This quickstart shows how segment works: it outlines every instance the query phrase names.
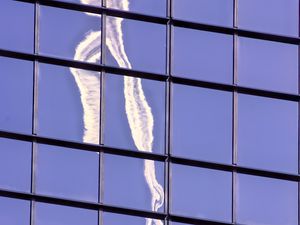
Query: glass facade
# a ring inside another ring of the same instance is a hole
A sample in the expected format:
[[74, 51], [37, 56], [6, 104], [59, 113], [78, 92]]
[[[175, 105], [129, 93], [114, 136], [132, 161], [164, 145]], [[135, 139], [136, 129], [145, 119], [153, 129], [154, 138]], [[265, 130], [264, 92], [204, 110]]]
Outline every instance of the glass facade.
[[0, 225], [178, 225], [182, 224], [221, 225], [300, 225], [300, 213], [299, 134], [299, 71], [300, 65], [299, 0], [54, 0], [1, 0], [0, 6]]

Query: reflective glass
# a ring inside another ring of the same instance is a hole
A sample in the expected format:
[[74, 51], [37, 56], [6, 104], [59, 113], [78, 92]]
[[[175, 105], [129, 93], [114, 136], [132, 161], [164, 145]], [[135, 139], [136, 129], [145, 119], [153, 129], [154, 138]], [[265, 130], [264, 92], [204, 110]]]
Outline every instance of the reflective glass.
[[232, 83], [233, 53], [233, 40], [231, 35], [221, 34], [197, 30], [174, 27], [174, 53], [172, 66], [174, 74], [182, 77], [200, 80], [225, 83]]
[[85, 61], [94, 63], [99, 62], [100, 58], [101, 28], [101, 19], [99, 15], [94, 14], [51, 7], [41, 6], [40, 9], [40, 16], [39, 25], [40, 29], [39, 44], [39, 51], [40, 53], [57, 57], [72, 59], [81, 61]]
[[51, 204], [41, 203], [37, 202], [36, 205], [35, 210], [36, 208], [35, 217], [35, 224], [38, 225], [48, 225], [52, 224], [59, 225], [97, 225], [98, 223], [98, 212], [95, 210], [91, 210], [79, 208]]
[[106, 154], [104, 157], [104, 203], [126, 207], [152, 211], [163, 211], [164, 195], [164, 164], [161, 162], [155, 162], [151, 160], [146, 160]]
[[152, 15], [165, 17], [166, 15], [166, 8], [167, 4], [166, 0], [115, 0], [107, 0], [106, 3], [107, 7], [113, 8], [126, 11], [131, 11], [140, 13], [144, 14], [148, 14]]
[[172, 150], [175, 155], [197, 159], [227, 163], [231, 163], [232, 153], [232, 94], [233, 93], [202, 88], [174, 84], [173, 87], [173, 138]]
[[98, 199], [98, 187], [99, 153], [54, 146], [39, 144], [38, 147], [36, 173], [36, 191], [39, 193], [66, 198], [76, 199], [96, 202]]
[[97, 144], [99, 140], [100, 90], [100, 76], [98, 72], [84, 70], [45, 64], [39, 64], [38, 112], [38, 134], [63, 139], [67, 139]]
[[119, 75], [105, 74], [105, 104], [104, 143], [105, 145], [134, 150], [146, 150], [151, 152], [162, 153], [164, 152], [165, 123], [165, 83], [151, 80], [128, 77], [118, 76]]
[[276, 42], [240, 37], [238, 44], [238, 81], [240, 85], [283, 92], [287, 92], [298, 93], [298, 46]]
[[172, 204], [171, 209], [172, 213], [193, 217], [206, 219], [226, 221], [231, 222], [232, 188], [232, 177], [230, 172], [219, 171], [215, 170], [179, 165], [173, 164], [171, 168], [172, 169], [171, 200]]
[[[103, 225], [138, 225], [153, 224], [155, 223], [151, 221], [155, 221], [155, 219], [147, 218], [132, 216], [111, 213], [103, 212]], [[160, 221], [157, 223], [156, 224], [162, 225], [165, 223], [162, 221]]]
[[299, 4], [299, 0], [238, 0], [238, 23], [240, 28], [262, 32], [270, 33], [274, 33], [283, 35], [294, 36], [298, 36]]
[[238, 164], [243, 166], [254, 167], [264, 169], [281, 171], [293, 173], [297, 173], [298, 169], [297, 157], [298, 153], [298, 103], [289, 101], [262, 97], [240, 94], [238, 100]]
[[0, 28], [1, 32], [0, 39], [0, 48], [24, 52], [33, 52], [34, 40], [34, 4], [29, 3], [25, 3], [9, 0], [0, 0]]
[[292, 182], [283, 180], [261, 177], [239, 174], [238, 173], [237, 186], [237, 222], [243, 224], [264, 225], [268, 224], [269, 225], [298, 225], [298, 187], [297, 182]]
[[31, 185], [31, 143], [29, 142], [19, 141], [11, 139], [0, 138], [0, 187], [7, 189], [11, 189], [20, 191], [29, 192]]
[[[88, 5], [99, 6], [100, 8], [101, 4], [101, 0], [62, 0], [66, 2], [77, 3], [86, 4]], [[111, 0], [107, 0], [105, 1], [109, 1]]]
[[164, 25], [121, 18], [108, 16], [106, 19], [106, 62], [108, 65], [125, 68], [158, 73], [165, 73], [166, 55], [166, 26]]
[[6, 225], [30, 225], [30, 203], [29, 201], [14, 199], [12, 198], [0, 197], [0, 220], [1, 224]]
[[15, 131], [25, 133], [32, 133], [32, 115], [33, 83], [33, 63], [29, 61], [26, 61], [3, 57], [0, 57], [0, 103], [1, 107], [0, 112], [0, 129], [3, 130]]
[[202, 23], [212, 24], [224, 26], [232, 26], [233, 22], [233, 0], [173, 0], [173, 8], [175, 18]]

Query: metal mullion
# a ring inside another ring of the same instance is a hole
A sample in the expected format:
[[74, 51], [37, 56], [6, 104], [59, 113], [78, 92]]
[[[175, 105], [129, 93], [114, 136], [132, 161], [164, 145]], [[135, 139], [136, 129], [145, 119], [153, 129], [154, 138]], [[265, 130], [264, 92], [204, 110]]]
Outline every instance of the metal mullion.
[[[298, 102], [298, 176], [300, 173], [300, 99]], [[298, 95], [300, 92], [300, 43], [298, 46]], [[300, 224], [300, 179], [298, 182], [298, 225]], [[300, 38], [300, 1], [298, 1], [298, 35]]]

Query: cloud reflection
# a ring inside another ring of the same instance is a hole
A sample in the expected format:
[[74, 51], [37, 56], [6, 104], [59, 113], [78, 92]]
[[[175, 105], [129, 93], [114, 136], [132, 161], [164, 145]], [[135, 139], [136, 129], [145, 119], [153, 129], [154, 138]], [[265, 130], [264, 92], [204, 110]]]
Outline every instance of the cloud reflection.
[[[132, 77], [124, 76], [124, 83], [125, 110], [132, 137], [136, 147], [139, 151], [152, 152], [153, 141], [154, 139], [153, 134], [154, 120], [152, 112], [144, 94], [142, 86], [141, 79]], [[98, 132], [99, 134], [100, 94], [100, 82], [98, 73], [74, 68], [70, 68], [72, 73], [78, 86], [81, 96], [81, 101], [84, 113], [83, 117], [84, 125], [84, 141], [97, 144], [99, 140]], [[123, 37], [122, 24], [123, 18], [114, 17], [108, 17], [106, 23], [107, 27], [106, 32], [106, 44], [110, 52], [120, 67], [131, 69], [132, 67], [125, 50]], [[78, 45], [76, 49], [74, 59], [94, 63], [100, 61], [101, 31], [90, 31]], [[151, 193], [151, 210], [157, 211], [161, 208], [164, 202], [164, 191], [162, 185], [157, 181], [155, 169], [155, 162], [152, 160], [144, 160], [144, 176]], [[117, 8], [128, 11], [129, 9], [129, 0], [107, 0], [107, 7]], [[161, 220], [156, 220], [147, 218], [145, 224], [150, 225], [154, 224], [159, 225], [163, 224]], [[99, 4], [97, 0], [80, 0], [85, 4]], [[102, 16], [88, 13], [88, 15], [100, 17]]]

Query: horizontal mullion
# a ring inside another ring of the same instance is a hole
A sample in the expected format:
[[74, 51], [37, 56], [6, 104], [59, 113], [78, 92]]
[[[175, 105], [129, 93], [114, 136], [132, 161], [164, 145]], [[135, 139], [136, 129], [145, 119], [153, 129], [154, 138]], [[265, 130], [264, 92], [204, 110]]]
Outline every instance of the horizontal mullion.
[[171, 221], [181, 223], [195, 224], [195, 225], [199, 224], [204, 225], [234, 225], [234, 223], [224, 222], [220, 221], [208, 220], [203, 220], [196, 218], [189, 217], [176, 215], [171, 214], [168, 216]]
[[192, 159], [174, 156], [167, 157], [167, 155], [163, 155], [147, 152], [136, 151], [123, 149], [113, 148], [104, 146], [71, 141], [61, 140], [33, 135], [23, 134], [4, 131], [0, 130], [0, 137], [26, 141], [35, 142], [42, 144], [46, 144], [59, 146], [64, 147], [80, 149], [90, 151], [99, 152], [103, 152], [109, 154], [119, 155], [137, 158], [154, 160], [162, 162], [168, 160], [173, 163], [188, 166], [192, 166], [204, 168], [213, 169], [231, 172], [236, 172], [244, 174], [274, 178], [292, 181], [300, 181], [300, 175], [296, 174], [282, 173], [282, 172], [263, 170], [254, 168], [250, 168], [237, 165], [219, 163], [217, 162], [211, 162]]
[[22, 2], [28, 2], [32, 3], [39, 2], [39, 4], [49, 6], [74, 10], [85, 12], [100, 14], [105, 13], [106, 15], [120, 17], [128, 19], [140, 20], [140, 21], [156, 23], [165, 25], [169, 24], [180, 27], [195, 29], [214, 32], [228, 34], [236, 34], [240, 36], [259, 39], [279, 42], [300, 45], [300, 38], [298, 37], [287, 36], [269, 33], [266, 33], [232, 27], [221, 26], [210, 24], [201, 23], [183, 20], [177, 18], [167, 17], [162, 17], [143, 14], [135, 12], [121, 10], [95, 6], [83, 4], [66, 2], [53, 0], [15, 0]]

